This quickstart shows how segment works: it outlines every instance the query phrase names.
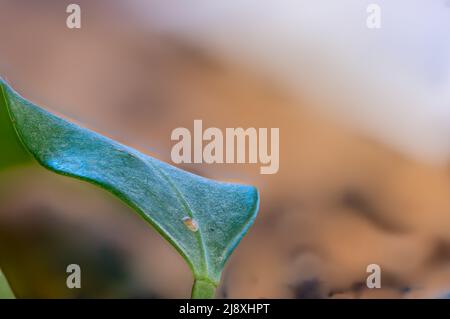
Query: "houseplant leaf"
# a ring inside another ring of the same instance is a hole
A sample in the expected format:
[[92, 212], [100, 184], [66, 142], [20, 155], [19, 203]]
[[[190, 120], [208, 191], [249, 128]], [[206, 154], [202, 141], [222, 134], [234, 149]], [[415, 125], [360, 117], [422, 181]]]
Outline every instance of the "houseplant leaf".
[[15, 298], [13, 293], [5, 277], [1, 271], [0, 269], [0, 299], [11, 299]]
[[41, 165], [57, 173], [77, 178], [99, 186], [109, 191], [125, 202], [156, 229], [163, 237], [169, 241], [186, 260], [192, 271], [195, 279], [192, 296], [202, 298], [213, 297], [215, 289], [219, 283], [223, 268], [229, 256], [255, 219], [259, 204], [259, 198], [256, 187], [218, 182], [198, 176], [171, 166], [103, 136], [58, 117], [24, 99], [5, 82], [0, 80], [1, 95], [17, 134], [25, 147]]

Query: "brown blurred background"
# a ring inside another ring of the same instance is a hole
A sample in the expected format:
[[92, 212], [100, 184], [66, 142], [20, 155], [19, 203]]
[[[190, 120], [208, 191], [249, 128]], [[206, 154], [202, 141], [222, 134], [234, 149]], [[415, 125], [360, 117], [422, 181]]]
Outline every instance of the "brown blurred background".
[[[316, 109], [324, 110], [319, 102], [300, 89], [295, 96], [285, 90], [283, 84], [250, 68], [235, 64], [185, 38], [148, 27], [119, 1], [76, 1], [82, 8], [82, 29], [70, 30], [65, 25], [67, 1], [2, 1], [0, 5], [0, 75], [8, 80], [22, 95], [48, 109], [169, 163], [171, 146], [170, 133], [176, 127], [192, 128], [194, 119], [202, 119], [205, 127], [280, 127], [280, 171], [274, 175], [259, 175], [259, 165], [186, 165], [182, 168], [208, 177], [254, 184], [260, 189], [262, 201], [259, 218], [232, 256], [224, 274], [218, 297], [231, 298], [317, 298], [438, 297], [446, 294], [450, 287], [450, 174], [449, 165], [421, 161]], [[34, 164], [0, 171], [0, 264], [19, 297], [116, 297], [183, 298], [189, 296], [192, 279], [188, 268], [175, 250], [133, 212], [111, 195], [88, 184], [52, 174]], [[366, 266], [373, 263], [380, 264], [382, 271], [382, 289], [365, 289]], [[82, 289], [69, 290], [66, 286], [66, 266], [71, 263], [81, 264], [82, 272]]]

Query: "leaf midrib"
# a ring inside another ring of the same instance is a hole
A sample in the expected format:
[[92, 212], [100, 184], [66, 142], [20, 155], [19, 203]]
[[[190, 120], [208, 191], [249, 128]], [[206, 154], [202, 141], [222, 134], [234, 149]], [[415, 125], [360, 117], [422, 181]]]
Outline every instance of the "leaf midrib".
[[[144, 163], [148, 164], [164, 178], [175, 193], [178, 200], [185, 211], [190, 218], [195, 219], [195, 215], [188, 202], [183, 195], [176, 185], [174, 181], [160, 168], [155, 165], [150, 161], [144, 160]], [[201, 229], [194, 233], [194, 237], [195, 236], [201, 248], [203, 260], [204, 271], [207, 279], [211, 280], [213, 278], [209, 278], [209, 257], [205, 242], [204, 241]]]

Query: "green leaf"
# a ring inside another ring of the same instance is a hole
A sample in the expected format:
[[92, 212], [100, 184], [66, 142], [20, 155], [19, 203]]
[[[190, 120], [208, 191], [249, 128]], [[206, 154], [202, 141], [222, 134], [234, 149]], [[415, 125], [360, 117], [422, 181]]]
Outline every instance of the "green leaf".
[[5, 277], [1, 271], [0, 269], [0, 299], [11, 299], [15, 298], [13, 293]]
[[24, 99], [0, 79], [1, 92], [13, 124], [22, 143], [40, 164], [57, 173], [77, 178], [97, 185], [111, 192], [130, 206], [157, 230], [166, 239], [171, 243], [184, 258], [192, 270], [195, 280], [192, 297], [212, 297], [221, 277], [221, 273], [228, 258], [255, 219], [259, 204], [259, 196], [256, 188], [244, 185], [219, 182], [204, 178], [179, 169], [141, 153], [133, 149], [54, 115]]
[[0, 170], [30, 162], [31, 157], [22, 146], [16, 134], [13, 126], [4, 106], [5, 104], [4, 96], [0, 96], [0, 147], [1, 151], [0, 162]]

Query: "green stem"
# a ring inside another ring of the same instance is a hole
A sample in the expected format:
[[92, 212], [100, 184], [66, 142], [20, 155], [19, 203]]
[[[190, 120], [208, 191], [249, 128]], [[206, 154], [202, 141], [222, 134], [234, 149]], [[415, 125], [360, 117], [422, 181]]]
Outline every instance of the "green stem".
[[215, 294], [216, 286], [212, 282], [200, 279], [196, 279], [193, 286], [191, 296], [192, 299], [210, 299], [214, 298]]

